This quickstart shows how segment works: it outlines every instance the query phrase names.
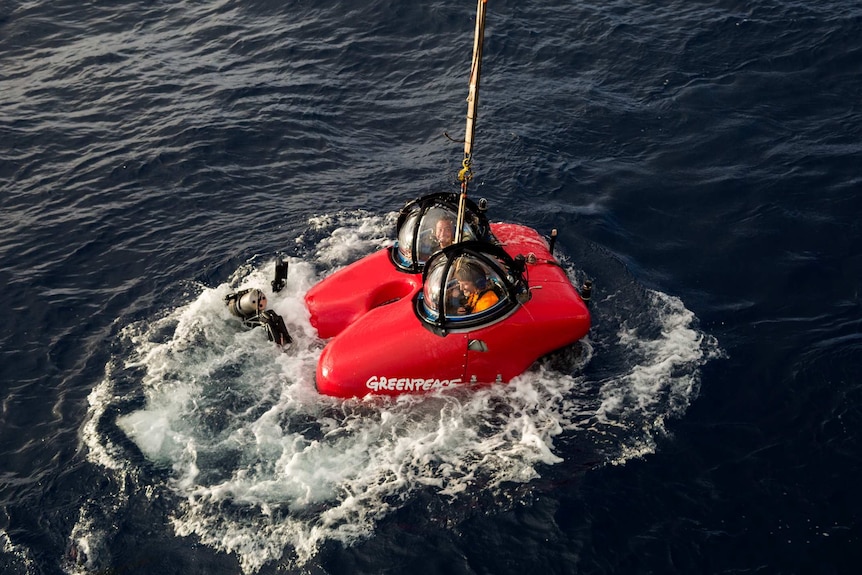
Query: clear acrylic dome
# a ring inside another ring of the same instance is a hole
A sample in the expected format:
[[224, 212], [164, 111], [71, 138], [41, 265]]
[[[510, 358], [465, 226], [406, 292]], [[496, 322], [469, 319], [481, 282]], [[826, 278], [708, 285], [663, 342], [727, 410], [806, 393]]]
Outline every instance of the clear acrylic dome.
[[498, 246], [489, 242], [471, 241], [453, 245], [435, 253], [427, 262], [423, 276], [423, 289], [417, 296], [415, 303], [416, 313], [425, 324], [435, 330], [444, 333], [452, 329], [472, 328], [492, 323], [506, 316], [529, 297], [527, 282], [523, 274], [524, 267], [522, 262], [514, 260]]
[[[413, 273], [421, 272], [426, 262], [432, 254], [452, 244], [455, 238], [458, 206], [457, 194], [441, 193], [427, 196], [411, 201], [402, 209], [398, 219], [396, 236], [397, 242], [392, 251], [392, 260], [400, 269]], [[472, 201], [468, 200], [461, 241], [490, 240], [490, 234], [487, 219], [484, 214]]]

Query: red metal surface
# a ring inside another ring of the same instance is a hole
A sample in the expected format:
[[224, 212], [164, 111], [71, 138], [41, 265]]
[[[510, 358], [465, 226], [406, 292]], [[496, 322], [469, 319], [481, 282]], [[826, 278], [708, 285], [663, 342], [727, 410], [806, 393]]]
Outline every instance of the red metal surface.
[[[590, 326], [589, 311], [563, 270], [552, 256], [544, 239], [533, 229], [514, 224], [492, 224], [492, 232], [511, 256], [534, 254], [537, 262], [526, 266], [532, 298], [504, 319], [483, 327], [441, 336], [426, 329], [414, 312], [412, 299], [421, 288], [421, 274], [409, 274], [397, 270], [390, 260], [387, 249], [376, 252], [338, 271], [315, 285], [305, 296], [312, 323], [322, 339], [330, 339], [319, 358], [316, 383], [320, 393], [340, 397], [363, 396], [369, 394], [398, 395], [408, 393], [427, 393], [457, 385], [505, 382], [522, 373], [543, 355], [576, 342], [587, 334]], [[487, 351], [468, 350], [468, 343], [474, 340], [482, 342]]]

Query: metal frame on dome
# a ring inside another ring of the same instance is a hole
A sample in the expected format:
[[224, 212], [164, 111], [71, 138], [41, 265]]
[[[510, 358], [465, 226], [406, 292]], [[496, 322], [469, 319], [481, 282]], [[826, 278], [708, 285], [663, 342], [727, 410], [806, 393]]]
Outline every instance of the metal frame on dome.
[[[530, 298], [529, 286], [525, 273], [525, 266], [523, 260], [513, 258], [500, 246], [492, 243], [480, 241], [468, 241], [452, 245], [432, 255], [426, 263], [423, 275], [423, 288], [414, 296], [413, 305], [415, 314], [426, 328], [443, 337], [449, 333], [465, 331], [487, 326], [506, 318]], [[433, 306], [428, 305], [425, 300], [429, 277], [440, 265], [444, 266], [438, 281], [449, 283], [451, 270], [456, 261], [465, 256], [470, 257], [493, 271], [495, 275], [494, 284], [502, 290], [499, 302], [490, 308], [481, 312], [465, 315], [445, 314], [447, 293], [452, 286], [441, 286], [437, 291], [437, 300]], [[445, 263], [438, 263], [442, 258]]]
[[[436, 208], [443, 209], [452, 215], [453, 223], [457, 221], [458, 205], [458, 196], [454, 193], [441, 192], [427, 195], [410, 201], [401, 209], [396, 224], [396, 236], [398, 240], [390, 251], [390, 257], [393, 263], [399, 270], [409, 273], [421, 273], [430, 254], [422, 254], [421, 243], [424, 239], [420, 237], [422, 228], [421, 224], [428, 213]], [[466, 204], [467, 214], [465, 222], [476, 240], [493, 241], [488, 220], [483, 207], [485, 201], [480, 201], [481, 206], [468, 199]], [[405, 250], [402, 241], [402, 228], [413, 221], [413, 230], [408, 230], [410, 246]]]

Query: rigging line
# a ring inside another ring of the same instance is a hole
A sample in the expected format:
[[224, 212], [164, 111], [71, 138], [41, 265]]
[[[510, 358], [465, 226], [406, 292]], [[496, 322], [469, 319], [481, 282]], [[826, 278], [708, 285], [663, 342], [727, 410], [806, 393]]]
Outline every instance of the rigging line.
[[458, 214], [454, 241], [458, 244], [462, 239], [466, 208], [467, 190], [468, 183], [472, 176], [472, 152], [474, 132], [478, 106], [478, 95], [484, 35], [486, 0], [478, 0], [474, 41], [473, 53], [467, 102], [468, 102], [467, 119], [464, 144], [464, 158], [462, 164], [462, 169], [459, 173], [459, 179], [461, 183], [461, 192], [459, 197]]

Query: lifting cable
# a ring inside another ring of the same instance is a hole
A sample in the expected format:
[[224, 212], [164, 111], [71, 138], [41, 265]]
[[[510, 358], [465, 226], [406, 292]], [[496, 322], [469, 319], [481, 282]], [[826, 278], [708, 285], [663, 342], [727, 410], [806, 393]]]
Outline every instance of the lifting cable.
[[486, 0], [478, 0], [473, 52], [468, 99], [467, 121], [464, 144], [464, 158], [462, 162], [462, 168], [459, 172], [458, 178], [461, 183], [461, 192], [459, 197], [458, 214], [454, 241], [457, 243], [462, 241], [463, 229], [465, 217], [468, 182], [472, 179], [472, 148], [478, 104], [478, 93], [484, 37]]

